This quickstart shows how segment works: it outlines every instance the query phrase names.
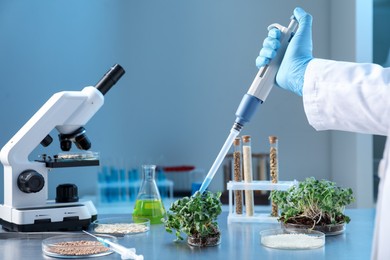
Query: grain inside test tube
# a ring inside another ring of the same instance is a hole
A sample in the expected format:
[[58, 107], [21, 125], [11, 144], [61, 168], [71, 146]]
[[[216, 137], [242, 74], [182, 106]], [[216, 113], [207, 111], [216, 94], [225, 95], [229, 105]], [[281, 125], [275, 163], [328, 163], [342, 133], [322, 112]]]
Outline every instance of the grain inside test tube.
[[[272, 183], [277, 183], [278, 181], [278, 140], [276, 136], [269, 136], [270, 150], [270, 178]], [[273, 201], [272, 203], [271, 216], [276, 217], [278, 216], [278, 207]]]
[[[251, 137], [248, 135], [244, 135], [243, 137], [242, 135], [243, 145], [243, 162], [244, 182], [247, 183], [251, 183], [252, 181], [252, 162], [251, 141]], [[245, 203], [246, 215], [249, 216], [253, 216], [254, 214], [254, 199], [253, 190], [251, 190], [245, 189]]]
[[[233, 143], [234, 152], [233, 153], [234, 177], [234, 181], [236, 182], [240, 182], [242, 181], [241, 162], [241, 141], [240, 137], [236, 137]], [[241, 215], [243, 211], [243, 194], [242, 190], [236, 190], [234, 191], [235, 203], [235, 210], [236, 214]]]

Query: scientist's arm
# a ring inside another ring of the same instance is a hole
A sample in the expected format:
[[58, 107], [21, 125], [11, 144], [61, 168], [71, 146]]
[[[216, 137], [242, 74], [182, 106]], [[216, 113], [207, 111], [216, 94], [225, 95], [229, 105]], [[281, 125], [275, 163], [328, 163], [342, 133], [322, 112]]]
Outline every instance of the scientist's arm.
[[[390, 127], [390, 68], [386, 68], [373, 64], [363, 64], [318, 59], [312, 58], [311, 16], [300, 8], [295, 8], [294, 14], [300, 24], [296, 34], [289, 45], [276, 78], [276, 83], [281, 87], [303, 96], [304, 107], [309, 123], [317, 130], [340, 130], [354, 132], [387, 135]], [[259, 56], [255, 62], [258, 67], [266, 65], [274, 56], [275, 52], [279, 48], [278, 42], [280, 33], [270, 31], [268, 36], [265, 40]]]
[[313, 59], [307, 67], [304, 80], [303, 95], [304, 108], [309, 122], [316, 130], [339, 130], [371, 134], [383, 135], [387, 135], [390, 129], [390, 68], [384, 68], [375, 64], [364, 64], [317, 59]]

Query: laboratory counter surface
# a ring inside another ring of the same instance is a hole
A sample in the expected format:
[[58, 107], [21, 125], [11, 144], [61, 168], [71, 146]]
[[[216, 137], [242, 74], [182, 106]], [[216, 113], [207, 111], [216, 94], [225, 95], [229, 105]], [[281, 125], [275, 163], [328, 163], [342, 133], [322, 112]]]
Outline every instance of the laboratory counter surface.
[[[347, 209], [346, 214], [351, 217], [351, 222], [347, 225], [344, 233], [336, 236], [327, 236], [324, 247], [316, 249], [304, 250], [283, 250], [264, 247], [260, 242], [260, 231], [268, 229], [280, 228], [280, 224], [272, 223], [227, 223], [227, 212], [223, 212], [219, 217], [218, 221], [222, 234], [221, 242], [218, 246], [201, 248], [191, 247], [184, 241], [174, 242], [175, 235], [166, 232], [163, 224], [151, 225], [149, 232], [119, 238], [118, 242], [124, 246], [136, 248], [137, 254], [142, 254], [145, 260], [158, 259], [208, 259], [212, 260], [223, 259], [240, 259], [244, 260], [255, 259], [327, 259], [370, 259], [375, 213], [375, 209]], [[43, 254], [41, 245], [43, 239], [59, 234], [59, 232], [27, 233], [15, 233], [0, 231], [0, 259], [4, 260], [29, 259], [56, 259]], [[121, 259], [120, 255], [114, 253], [106, 256], [95, 257], [97, 259]], [[106, 217], [115, 215], [103, 215], [99, 217]]]

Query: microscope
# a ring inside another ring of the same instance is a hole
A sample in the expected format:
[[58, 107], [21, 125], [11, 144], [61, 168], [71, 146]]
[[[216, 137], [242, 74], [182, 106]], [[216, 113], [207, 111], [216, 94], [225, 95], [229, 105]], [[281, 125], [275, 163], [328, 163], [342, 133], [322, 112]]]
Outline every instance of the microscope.
[[[104, 96], [126, 71], [119, 65], [115, 64], [94, 87], [88, 86], [79, 91], [64, 91], [56, 93], [46, 102], [4, 146], [0, 152], [0, 160], [4, 167], [4, 204], [0, 206], [0, 223], [4, 230], [10, 231], [27, 232], [50, 231], [72, 231], [86, 229], [97, 217], [97, 211], [91, 201], [79, 202], [77, 194], [77, 186], [70, 184], [58, 185], [57, 190], [57, 196], [55, 200], [48, 200], [48, 172], [54, 168], [88, 166], [99, 165], [99, 156], [87, 150], [92, 146], [86, 134], [84, 126], [100, 108], [104, 102]], [[46, 147], [54, 140], [49, 133], [55, 129], [59, 132], [59, 140], [62, 153], [54, 156], [43, 155], [38, 160], [30, 161], [28, 155], [40, 144]], [[77, 153], [69, 153], [73, 142], [83, 152]]]

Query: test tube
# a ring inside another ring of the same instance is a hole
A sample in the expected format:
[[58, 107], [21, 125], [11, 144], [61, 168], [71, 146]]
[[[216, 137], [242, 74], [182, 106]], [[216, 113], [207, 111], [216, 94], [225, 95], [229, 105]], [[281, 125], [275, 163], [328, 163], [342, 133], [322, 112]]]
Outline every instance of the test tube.
[[[251, 141], [251, 137], [248, 135], [244, 135], [243, 137], [242, 135], [243, 145], [243, 166], [244, 178], [244, 182], [248, 183], [252, 182], [252, 162]], [[245, 203], [246, 215], [249, 216], [253, 216], [254, 212], [254, 199], [253, 190], [251, 190], [245, 189]]]
[[[241, 163], [241, 140], [238, 136], [234, 141], [233, 143], [234, 153], [233, 151], [234, 175], [234, 181], [239, 182], [243, 181], [242, 180]], [[236, 214], [240, 215], [242, 214], [243, 202], [242, 190], [236, 190], [234, 191], [235, 197], [235, 210]]]
[[[278, 138], [275, 136], [269, 136], [270, 150], [270, 178], [272, 183], [277, 183], [278, 181]], [[273, 202], [271, 202], [272, 207], [271, 212], [271, 216], [276, 217], [278, 216], [278, 206]]]

